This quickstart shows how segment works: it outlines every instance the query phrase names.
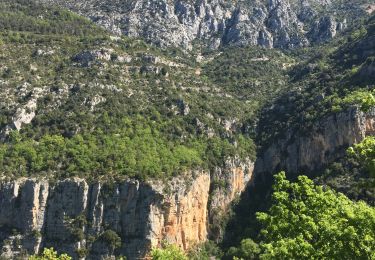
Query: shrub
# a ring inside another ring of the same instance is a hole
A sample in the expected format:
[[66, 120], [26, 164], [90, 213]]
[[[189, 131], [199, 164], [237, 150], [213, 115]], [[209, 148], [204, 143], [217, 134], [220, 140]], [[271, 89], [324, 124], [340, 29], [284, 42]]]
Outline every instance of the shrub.
[[121, 245], [121, 238], [115, 231], [111, 230], [106, 230], [102, 235], [101, 233], [100, 239], [106, 243], [112, 249], [110, 250], [114, 250], [120, 247]]
[[29, 260], [71, 260], [72, 258], [66, 254], [57, 255], [59, 254], [52, 248], [45, 248], [43, 252], [40, 256], [36, 255], [29, 257]]
[[184, 253], [184, 252], [175, 245], [168, 244], [164, 244], [162, 248], [154, 248], [151, 253], [152, 259], [155, 260], [188, 260], [187, 256]]

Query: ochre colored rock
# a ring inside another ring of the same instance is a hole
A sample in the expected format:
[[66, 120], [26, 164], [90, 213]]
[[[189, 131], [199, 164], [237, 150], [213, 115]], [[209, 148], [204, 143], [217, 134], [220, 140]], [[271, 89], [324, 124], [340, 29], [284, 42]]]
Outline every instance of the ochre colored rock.
[[[13, 258], [26, 252], [30, 254], [38, 253], [45, 247], [53, 247], [60, 252], [65, 252], [77, 259], [79, 250], [89, 249], [88, 259], [101, 259], [115, 255], [125, 255], [130, 259], [146, 257], [152, 248], [161, 246], [164, 241], [175, 244], [184, 250], [188, 249], [193, 245], [207, 240], [209, 231], [211, 210], [221, 209], [224, 213], [235, 197], [243, 190], [250, 179], [252, 168], [241, 164], [239, 160], [228, 160], [224, 168], [215, 170], [213, 174], [216, 178], [221, 178], [228, 184], [225, 189], [219, 188], [212, 188], [212, 179], [210, 173], [202, 171], [190, 172], [174, 178], [166, 183], [159, 181], [140, 182], [135, 180], [129, 180], [115, 183], [101, 182], [89, 184], [85, 180], [78, 178], [62, 180], [54, 183], [43, 179], [25, 178], [9, 181], [0, 181], [0, 240], [4, 242], [2, 248], [2, 256]], [[121, 237], [122, 245], [115, 250], [105, 241], [101, 238], [101, 234], [107, 230], [111, 230]]]

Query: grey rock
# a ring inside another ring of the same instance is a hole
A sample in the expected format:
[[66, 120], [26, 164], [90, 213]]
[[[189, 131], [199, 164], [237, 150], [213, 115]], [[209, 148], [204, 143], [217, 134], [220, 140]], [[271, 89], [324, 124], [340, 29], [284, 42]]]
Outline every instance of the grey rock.
[[307, 173], [317, 171], [344, 155], [348, 147], [363, 140], [366, 136], [374, 133], [375, 125], [375, 110], [372, 110], [367, 113], [362, 112], [359, 108], [354, 107], [345, 111], [325, 117], [313, 125], [308, 134], [303, 133], [290, 130], [286, 132], [286, 137], [277, 140], [258, 155], [255, 168], [255, 175], [265, 174], [268, 175], [284, 170], [291, 174]]
[[[150, 252], [151, 248], [160, 246], [164, 240], [173, 243], [186, 250], [196, 243], [204, 242], [208, 238], [210, 222], [213, 212], [225, 212], [236, 196], [244, 190], [252, 175], [252, 165], [251, 161], [242, 162], [236, 158], [228, 161], [223, 169], [217, 169], [212, 174], [228, 183], [226, 190], [219, 188], [211, 189], [211, 177], [209, 173], [198, 171], [184, 174], [165, 183], [156, 180], [145, 182], [130, 180], [118, 182], [98, 182], [91, 184], [80, 178], [68, 179], [51, 183], [46, 180], [41, 180], [29, 178], [18, 179], [13, 181], [0, 180], [0, 238], [1, 256], [12, 258], [26, 254], [36, 254], [46, 247], [53, 247], [59, 251], [67, 253], [78, 260], [77, 250], [88, 249], [87, 259], [103, 259], [120, 255], [125, 255], [130, 259], [137, 259], [147, 256]], [[100, 237], [107, 230], [112, 230], [121, 237], [121, 246], [115, 249]], [[209, 196], [214, 196], [211, 204]]]
[[103, 49], [105, 48], [98, 50], [90, 50], [84, 51], [78, 54], [72, 58], [73, 61], [77, 63], [81, 66], [84, 67], [88, 67], [95, 63], [100, 64], [100, 61], [110, 61], [112, 56], [112, 54], [115, 52], [111, 49]]
[[323, 17], [318, 21], [314, 23], [313, 27], [309, 33], [310, 38], [314, 39], [315, 42], [324, 42], [329, 40], [336, 36], [337, 32], [343, 30], [345, 26], [344, 27], [344, 23], [337, 23], [333, 17], [327, 16], [328, 17]]
[[[143, 39], [159, 46], [177, 46], [192, 50], [194, 42], [198, 41], [210, 49], [216, 49], [221, 46], [230, 45], [238, 46], [257, 45], [267, 47], [289, 48], [308, 45], [312, 42], [318, 42], [332, 38], [345, 27], [345, 20], [350, 21], [366, 13], [360, 4], [343, 3], [343, 8], [337, 9], [337, 0], [305, 0], [301, 1], [287, 0], [274, 0], [262, 1], [258, 0], [229, 2], [222, 0], [196, 0], [192, 1], [174, 0], [159, 0], [108, 1], [90, 0], [86, 1], [78, 0], [39, 0], [40, 2], [58, 4], [85, 16], [115, 33]], [[345, 8], [350, 8], [351, 12], [344, 12]]]
[[182, 99], [178, 99], [177, 102], [177, 106], [179, 109], [178, 114], [180, 114], [186, 116], [189, 114], [190, 110], [189, 104], [185, 101]]
[[230, 210], [231, 203], [238, 198], [248, 185], [252, 185], [252, 180], [254, 167], [254, 163], [249, 159], [241, 161], [239, 158], [228, 158], [225, 162], [223, 167], [216, 167], [211, 174], [212, 184], [213, 187], [211, 193], [209, 217], [211, 225], [209, 232], [210, 239], [219, 242], [223, 238], [224, 232], [223, 227], [219, 225], [223, 220], [226, 221]]

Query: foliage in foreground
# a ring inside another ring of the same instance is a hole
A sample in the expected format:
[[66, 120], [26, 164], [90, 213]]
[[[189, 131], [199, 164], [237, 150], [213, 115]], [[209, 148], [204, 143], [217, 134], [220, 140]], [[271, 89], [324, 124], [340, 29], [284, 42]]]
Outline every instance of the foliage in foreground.
[[357, 144], [353, 147], [349, 148], [348, 153], [355, 158], [363, 163], [372, 177], [375, 177], [375, 137], [371, 136], [369, 136], [364, 139], [361, 143]]
[[164, 247], [162, 248], [154, 248], [151, 253], [152, 259], [155, 260], [188, 260], [188, 258], [181, 249], [180, 249], [175, 245], [170, 244], [166, 244], [162, 246]]
[[[257, 213], [257, 219], [262, 224], [260, 250], [256, 244], [250, 240], [243, 240], [239, 249], [232, 248], [229, 253], [235, 253], [245, 259], [251, 259], [259, 257], [265, 259], [375, 259], [375, 209], [362, 202], [353, 202], [345, 196], [330, 189], [325, 190], [323, 187], [314, 185], [313, 181], [305, 176], [300, 176], [295, 184], [287, 180], [284, 171], [275, 176], [277, 181], [274, 186], [273, 203], [268, 213]], [[259, 255], [254, 254], [260, 251]]]

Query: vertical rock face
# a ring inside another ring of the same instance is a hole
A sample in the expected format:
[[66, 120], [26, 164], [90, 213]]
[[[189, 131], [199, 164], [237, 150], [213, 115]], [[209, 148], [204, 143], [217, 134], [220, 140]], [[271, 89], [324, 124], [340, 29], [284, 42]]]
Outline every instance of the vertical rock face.
[[[39, 0], [40, 2], [58, 4], [85, 16], [115, 33], [122, 34], [132, 37], [139, 37], [161, 46], [178, 46], [188, 49], [192, 48], [194, 41], [198, 41], [208, 48], [215, 49], [224, 45], [234, 45], [238, 46], [257, 45], [268, 47], [277, 47], [286, 48], [306, 45], [312, 42], [319, 42], [332, 38], [338, 30], [342, 30], [345, 18], [349, 20], [365, 14], [360, 4], [343, 3], [333, 0], [305, 0], [301, 1], [289, 0], [273, 0], [263, 1], [257, 0], [245, 1], [199, 0], [190, 1], [182, 0], [167, 0], [155, 1], [135, 0], [131, 1], [67, 0]], [[350, 9], [350, 14], [344, 10]]]
[[[6, 183], [0, 185], [0, 226], [2, 227], [0, 230], [0, 237], [3, 241], [3, 253], [6, 257], [10, 257], [13, 255], [12, 251], [27, 251], [38, 252], [40, 247], [41, 239], [38, 235], [42, 229], [44, 224], [49, 184], [44, 181], [36, 182], [32, 180], [27, 180], [23, 179], [16, 182]], [[25, 235], [19, 235], [20, 232]], [[8, 237], [8, 240], [3, 240]]]
[[289, 173], [294, 174], [301, 172], [309, 172], [316, 171], [344, 155], [347, 148], [355, 143], [362, 141], [366, 135], [374, 134], [375, 124], [375, 110], [372, 110], [367, 113], [362, 112], [357, 108], [352, 108], [345, 111], [324, 118], [315, 124], [309, 132], [309, 134], [304, 134], [300, 132], [288, 131], [285, 138], [278, 140], [264, 150], [264, 152], [258, 155], [255, 170], [256, 174], [267, 173], [274, 173], [281, 170], [285, 170]]
[[345, 18], [342, 22], [338, 22], [330, 16], [325, 16], [314, 22], [312, 28], [309, 33], [308, 36], [318, 43], [325, 42], [335, 37], [337, 33], [343, 31], [347, 26]]
[[193, 244], [205, 241], [207, 237], [207, 208], [209, 195], [210, 181], [210, 176], [206, 174], [195, 177], [197, 178], [186, 182], [186, 180], [176, 179], [171, 186], [172, 191], [166, 192], [169, 194], [164, 198], [163, 205], [166, 210], [161, 212], [160, 207], [151, 207], [151, 216], [158, 216], [158, 218], [153, 218], [150, 223], [152, 231], [151, 242], [152, 246], [160, 246], [163, 240], [165, 240], [171, 243], [180, 245], [180, 247], [186, 250]]
[[[197, 172], [173, 179], [167, 183], [156, 181], [142, 183], [134, 180], [130, 180], [117, 183], [100, 183], [88, 184], [85, 180], [77, 178], [50, 183], [46, 180], [28, 179], [20, 179], [13, 181], [2, 181], [0, 185], [0, 238], [3, 256], [12, 258], [18, 255], [32, 254], [37, 253], [44, 247], [53, 247], [76, 258], [80, 256], [90, 259], [101, 259], [114, 255], [125, 255], [130, 259], [135, 259], [146, 256], [152, 247], [158, 247], [165, 241], [176, 244], [183, 249], [189, 249], [192, 245], [206, 240], [209, 232], [209, 215], [216, 209], [226, 210], [237, 194], [244, 189], [252, 174], [252, 166], [250, 162], [240, 164], [238, 160], [228, 160], [226, 167], [221, 170], [217, 169], [213, 175], [227, 182], [226, 188], [212, 187], [210, 174], [205, 172]], [[110, 230], [114, 232], [121, 238], [121, 246], [116, 248], [101, 235], [105, 232]], [[214, 196], [210, 204], [209, 196]]]
[[254, 163], [249, 160], [240, 161], [232, 158], [227, 160], [225, 163], [225, 167], [221, 168], [217, 167], [213, 172], [211, 185], [212, 189], [211, 194], [209, 218], [210, 228], [210, 238], [219, 242], [223, 237], [223, 225], [227, 219], [231, 203], [236, 200], [239, 196], [251, 182], [254, 168]]

